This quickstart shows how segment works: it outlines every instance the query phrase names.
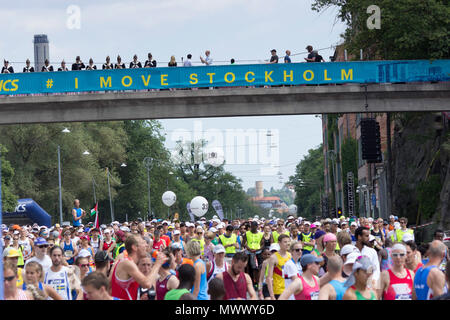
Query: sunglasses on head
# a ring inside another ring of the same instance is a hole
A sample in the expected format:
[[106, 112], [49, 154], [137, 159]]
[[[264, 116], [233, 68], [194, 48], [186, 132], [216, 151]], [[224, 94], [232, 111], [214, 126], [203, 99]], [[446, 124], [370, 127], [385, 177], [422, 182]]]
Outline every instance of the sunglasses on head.
[[5, 277], [4, 276], [4, 281], [11, 281], [16, 277], [14, 274], [13, 276]]
[[392, 253], [392, 257], [404, 257], [405, 255], [405, 253]]

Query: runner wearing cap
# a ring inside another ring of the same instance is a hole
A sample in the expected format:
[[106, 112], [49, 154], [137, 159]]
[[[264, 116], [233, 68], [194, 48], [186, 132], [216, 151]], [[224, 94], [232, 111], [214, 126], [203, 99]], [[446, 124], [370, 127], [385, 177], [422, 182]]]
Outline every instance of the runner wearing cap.
[[42, 266], [43, 270], [43, 274], [45, 274], [50, 267], [52, 266], [52, 262], [50, 258], [47, 254], [47, 249], [49, 246], [48, 242], [45, 239], [41, 238], [37, 238], [34, 243], [34, 256], [27, 260], [26, 264], [32, 261], [34, 261], [38, 263]]
[[342, 300], [344, 294], [347, 288], [343, 287], [346, 280], [342, 275], [343, 262], [341, 258], [337, 256], [333, 256], [328, 259], [328, 270], [327, 275], [329, 279], [326, 284], [322, 283], [323, 278], [320, 278], [320, 283], [321, 287], [318, 300]]
[[226, 250], [225, 249], [222, 245], [219, 244], [214, 247], [213, 253], [214, 251], [214, 259], [211, 261], [207, 262], [206, 266], [207, 268], [207, 279], [208, 283], [220, 273], [221, 273], [227, 270], [228, 266], [228, 265], [224, 259]]
[[271, 299], [273, 300], [278, 299], [285, 289], [284, 268], [284, 264], [291, 259], [291, 255], [288, 251], [290, 243], [290, 237], [285, 234], [279, 235], [278, 242], [280, 248], [279, 252], [275, 252], [270, 258], [269, 263], [269, 269], [267, 277], [267, 283]]
[[103, 251], [107, 252], [112, 262], [114, 260], [113, 257], [113, 253], [116, 246], [116, 243], [114, 239], [112, 238], [111, 229], [107, 228], [103, 231], [104, 238], [102, 247], [102, 251]]
[[414, 279], [413, 300], [429, 300], [434, 297], [439, 296], [445, 293], [445, 275], [439, 270], [439, 266], [444, 258], [447, 246], [438, 240], [433, 240], [428, 250], [428, 262], [417, 270]]
[[319, 277], [322, 277], [328, 270], [327, 265], [328, 259], [337, 255], [336, 252], [336, 246], [337, 240], [336, 236], [332, 233], [326, 233], [323, 237], [323, 242], [325, 247], [325, 251], [320, 255], [323, 259], [323, 264], [321, 264], [321, 267], [319, 271]]
[[374, 270], [374, 268], [369, 257], [363, 256], [359, 256], [353, 265], [351, 274], [345, 283], [345, 287], [348, 288], [343, 296], [343, 300], [377, 300], [377, 296], [375, 291], [368, 287], [368, 281]]
[[[12, 245], [11, 243], [10, 247], [16, 249], [19, 255], [18, 258], [17, 266], [20, 268], [23, 268], [24, 264], [23, 252], [23, 248], [19, 243], [19, 235], [20, 233], [18, 229], [17, 229], [13, 232], [12, 239]], [[19, 226], [16, 227], [20, 228]]]
[[405, 267], [406, 255], [407, 253], [406, 248], [403, 244], [397, 243], [392, 248], [393, 265], [392, 268], [382, 272], [380, 276], [380, 288], [378, 291], [378, 296], [383, 298], [383, 300], [412, 300], [412, 296], [414, 273], [406, 268]]
[[216, 279], [222, 279], [224, 284], [225, 292], [224, 300], [246, 300], [249, 295], [249, 300], [257, 300], [257, 296], [254, 290], [252, 281], [249, 275], [244, 272], [246, 265], [248, 261], [248, 255], [243, 252], [238, 252], [233, 256], [231, 266], [228, 267], [227, 270], [217, 275]]
[[305, 221], [303, 225], [304, 225], [304, 230], [301, 234], [301, 239], [303, 250], [302, 255], [309, 254], [313, 251], [315, 245], [315, 241], [313, 238], [313, 234], [310, 230], [310, 222], [306, 221]]
[[23, 284], [23, 280], [24, 276], [23, 268], [17, 267], [18, 266], [18, 262], [20, 258], [20, 251], [12, 247], [10, 247], [3, 251], [3, 256], [5, 263], [10, 262], [16, 265], [17, 269], [17, 280], [16, 284], [18, 288], [21, 288]]
[[171, 245], [172, 247], [175, 244], [179, 244], [180, 247], [183, 253], [186, 251], [184, 250], [185, 244], [183, 240], [181, 240], [181, 231], [179, 230], [174, 230], [173, 235], [173, 239]]
[[302, 266], [302, 275], [295, 279], [284, 292], [280, 295], [279, 300], [288, 300], [291, 295], [294, 295], [295, 300], [318, 300], [320, 290], [319, 279], [317, 276], [319, 271], [319, 265], [323, 260], [322, 258], [318, 258], [311, 254], [303, 255], [300, 261]]

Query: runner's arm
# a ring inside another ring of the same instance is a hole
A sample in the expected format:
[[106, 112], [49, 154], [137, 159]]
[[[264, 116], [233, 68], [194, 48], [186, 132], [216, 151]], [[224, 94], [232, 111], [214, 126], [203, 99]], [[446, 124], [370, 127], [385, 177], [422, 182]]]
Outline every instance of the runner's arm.
[[64, 300], [57, 292], [52, 286], [46, 285], [44, 284], [45, 293], [54, 300]]
[[267, 274], [266, 281], [268, 288], [269, 293], [272, 300], [275, 300], [273, 289], [273, 271], [276, 261], [276, 256], [271, 256], [269, 259], [268, 276]]
[[179, 283], [179, 281], [177, 277], [175, 276], [173, 276], [168, 280], [167, 287], [168, 290], [175, 289], [178, 287]]
[[347, 289], [343, 296], [343, 300], [356, 300], [356, 296], [354, 292], [350, 287], [349, 289]]
[[300, 292], [303, 290], [302, 285], [300, 278], [297, 278], [286, 288], [280, 296], [278, 300], [289, 300], [290, 296], [298, 292]]
[[[321, 288], [319, 292], [318, 300], [331, 300], [330, 297], [331, 285], [329, 284], [327, 284], [322, 287]], [[333, 300], [335, 300], [334, 298]]]
[[246, 281], [247, 287], [247, 291], [250, 296], [249, 300], [257, 300], [257, 295], [253, 287], [253, 284], [251, 279], [249, 275], [247, 274], [245, 274]]
[[327, 272], [319, 279], [320, 285], [321, 288], [325, 286], [331, 279], [330, 280], [330, 276], [328, 272]]
[[381, 298], [383, 294], [383, 293], [388, 285], [387, 281], [388, 277], [388, 272], [385, 270], [381, 272], [380, 279], [380, 285], [378, 289], [376, 291], [378, 297], [380, 297], [379, 301], [380, 300], [382, 300]]
[[444, 273], [439, 270], [439, 268], [432, 268], [427, 279], [427, 283], [430, 289], [431, 288], [432, 289], [434, 297], [439, 296], [443, 294], [443, 289], [445, 285], [445, 277]]
[[194, 291], [192, 292], [193, 296], [197, 298], [200, 290], [201, 277], [202, 271], [201, 269], [202, 265], [198, 263], [194, 265], [195, 270], [195, 274]]

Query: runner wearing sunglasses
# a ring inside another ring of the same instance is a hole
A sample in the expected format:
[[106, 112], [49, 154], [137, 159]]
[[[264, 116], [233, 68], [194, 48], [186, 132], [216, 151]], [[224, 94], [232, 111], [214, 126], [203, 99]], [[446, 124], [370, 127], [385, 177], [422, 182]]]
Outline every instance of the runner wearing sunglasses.
[[34, 256], [27, 260], [25, 266], [26, 268], [26, 266], [29, 262], [34, 261], [40, 264], [43, 268], [43, 273], [45, 274], [52, 265], [52, 261], [48, 254], [47, 253], [47, 249], [49, 246], [48, 242], [43, 238], [37, 238], [34, 243]]
[[303, 274], [299, 277], [294, 280], [284, 291], [280, 296], [278, 300], [289, 300], [290, 296], [294, 294], [295, 300], [318, 300], [320, 288], [319, 283], [319, 279], [317, 276], [319, 272], [319, 266], [323, 259], [324, 258], [319, 258], [311, 254], [306, 254], [302, 256], [300, 261], [302, 266]]
[[405, 268], [406, 258], [406, 248], [403, 244], [397, 243], [392, 248], [391, 253], [393, 261], [393, 267], [382, 272], [380, 278], [380, 288], [378, 291], [378, 296], [382, 296], [383, 300], [412, 300], [412, 292], [413, 288], [414, 272]]

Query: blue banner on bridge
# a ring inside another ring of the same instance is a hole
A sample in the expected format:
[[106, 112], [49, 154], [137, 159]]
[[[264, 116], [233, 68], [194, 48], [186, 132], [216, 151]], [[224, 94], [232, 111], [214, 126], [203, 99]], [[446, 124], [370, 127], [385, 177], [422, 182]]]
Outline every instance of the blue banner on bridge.
[[406, 60], [402, 61], [369, 61], [347, 62], [309, 63], [275, 64], [238, 65], [203, 66], [193, 67], [172, 67], [128, 69], [57, 72], [47, 72], [4, 74], [0, 74], [0, 94], [3, 95], [107, 91], [211, 87], [235, 87], [287, 85], [363, 83], [421, 82], [426, 81], [450, 81], [450, 60]]

